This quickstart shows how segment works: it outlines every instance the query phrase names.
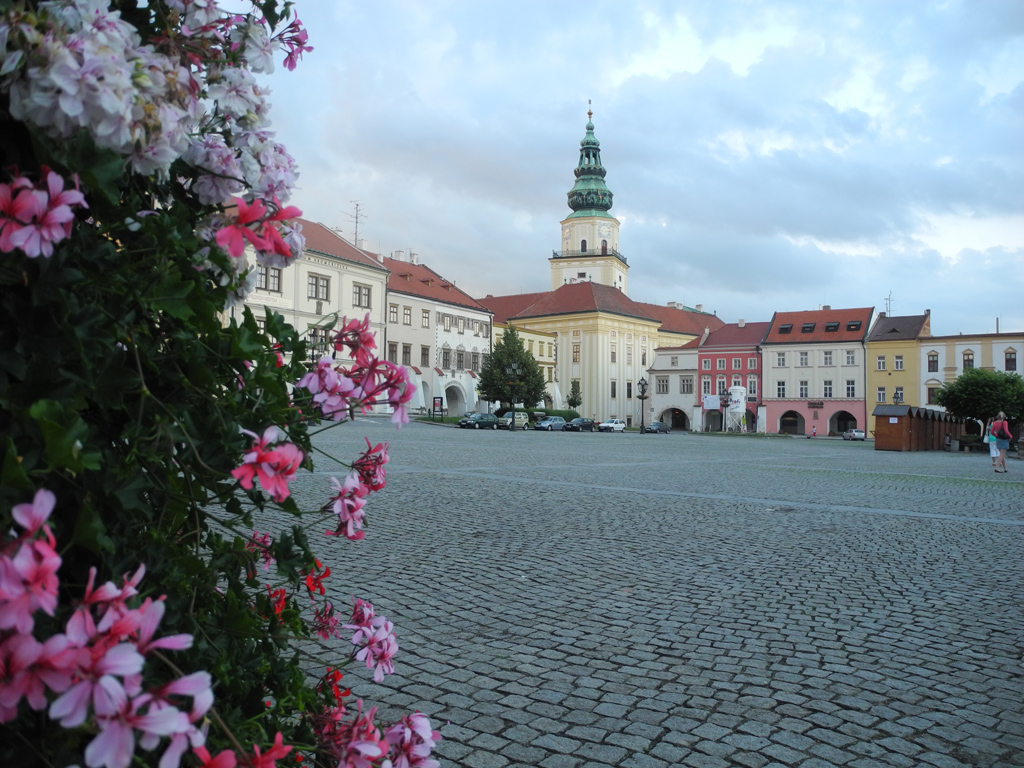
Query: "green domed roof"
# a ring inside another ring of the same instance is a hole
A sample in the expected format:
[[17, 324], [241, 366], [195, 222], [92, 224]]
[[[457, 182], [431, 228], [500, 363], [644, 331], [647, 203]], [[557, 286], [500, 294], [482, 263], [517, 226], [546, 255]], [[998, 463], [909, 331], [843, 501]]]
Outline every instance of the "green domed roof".
[[574, 172], [577, 180], [568, 195], [568, 205], [574, 212], [569, 218], [589, 216], [612, 218], [608, 212], [613, 203], [613, 194], [607, 187], [604, 180], [606, 169], [601, 165], [599, 142], [594, 134], [594, 126], [592, 120], [592, 111], [588, 111], [588, 120], [585, 137], [581, 140], [580, 158], [579, 163]]

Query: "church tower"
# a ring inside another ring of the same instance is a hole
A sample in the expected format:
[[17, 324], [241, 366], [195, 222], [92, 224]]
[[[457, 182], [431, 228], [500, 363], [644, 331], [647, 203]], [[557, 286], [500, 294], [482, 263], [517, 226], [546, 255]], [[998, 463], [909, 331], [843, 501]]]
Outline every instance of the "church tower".
[[594, 134], [592, 111], [588, 111], [586, 134], [581, 143], [579, 164], [574, 172], [576, 181], [568, 196], [568, 205], [574, 211], [561, 224], [562, 250], [554, 252], [550, 260], [553, 291], [565, 284], [590, 281], [608, 285], [627, 293], [628, 263], [618, 250], [620, 222], [608, 213], [614, 197], [605, 184], [606, 169], [601, 164], [599, 143]]

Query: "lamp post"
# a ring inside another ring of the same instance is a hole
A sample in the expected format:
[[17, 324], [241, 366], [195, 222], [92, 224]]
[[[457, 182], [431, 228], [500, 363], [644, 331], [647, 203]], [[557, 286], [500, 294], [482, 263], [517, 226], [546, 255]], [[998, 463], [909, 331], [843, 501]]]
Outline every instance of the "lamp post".
[[516, 389], [522, 370], [520, 362], [510, 362], [505, 367], [505, 371], [509, 379], [509, 385], [511, 394], [512, 416], [511, 422], [509, 426], [510, 432], [516, 430], [515, 407]]
[[637, 383], [638, 398], [641, 404], [641, 418], [640, 433], [643, 434], [645, 433], [644, 423], [646, 394], [648, 389], [648, 382], [643, 376]]

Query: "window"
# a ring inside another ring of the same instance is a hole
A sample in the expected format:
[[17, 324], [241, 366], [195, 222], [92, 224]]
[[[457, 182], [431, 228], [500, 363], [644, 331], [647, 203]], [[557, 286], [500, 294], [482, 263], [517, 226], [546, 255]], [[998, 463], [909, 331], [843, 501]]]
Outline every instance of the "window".
[[626, 397], [628, 399], [632, 398], [632, 382], [627, 382]]
[[742, 370], [742, 358], [732, 358], [732, 368], [735, 370]]
[[716, 361], [716, 365], [718, 370], [726, 370], [726, 359], [721, 358]]
[[777, 353], [777, 361], [776, 363], [777, 367], [786, 367], [786, 353]]
[[307, 277], [308, 284], [307, 293], [307, 298], [325, 301], [329, 301], [329, 294], [330, 278], [328, 277], [309, 274]]
[[756, 376], [748, 376], [747, 381], [747, 387], [748, 395], [755, 397], [757, 396], [757, 380]]
[[974, 356], [972, 351], [968, 351], [963, 353], [963, 369], [965, 370], [974, 369]]
[[465, 318], [459, 317], [457, 321], [458, 333], [463, 334], [465, 330]]
[[577, 278], [580, 279], [585, 279], [586, 277], [586, 273], [584, 272], [578, 272], [577, 274]]
[[420, 365], [423, 367], [430, 367], [430, 347], [421, 344], [421, 350]]
[[547, 345], [547, 353], [549, 358], [553, 358], [554, 356], [554, 344], [550, 342]]
[[421, 314], [421, 327], [426, 328], [430, 328], [430, 310], [424, 309]]
[[397, 324], [398, 322], [398, 305], [394, 304], [389, 304], [388, 323]]
[[265, 318], [256, 318], [255, 321], [258, 329], [261, 333], [265, 333], [266, 329], [266, 322]]
[[693, 377], [689, 376], [679, 376], [679, 390], [680, 394], [693, 394]]
[[856, 331], [860, 330], [862, 324], [861, 321], [852, 321], [847, 323], [846, 330], [849, 331]]
[[406, 366], [411, 365], [412, 345], [410, 344], [403, 344], [402, 349], [402, 364]]
[[610, 362], [615, 364], [616, 360], [616, 344], [612, 343], [610, 346]]
[[792, 330], [792, 324], [783, 324], [779, 326], [779, 331], [778, 331], [780, 335], [785, 334], [790, 334]]
[[551, 367], [547, 367], [547, 382], [550, 382], [549, 383], [553, 381], [553, 368]]
[[799, 352], [799, 365], [802, 367], [807, 367], [809, 363], [809, 352]]
[[876, 402], [880, 403], [884, 403], [886, 399], [886, 389], [883, 385], [877, 388], [876, 397]]
[[451, 353], [450, 349], [442, 349], [442, 368], [447, 369], [451, 368]]
[[846, 350], [846, 365], [856, 365], [856, 354], [855, 350]]
[[711, 395], [711, 378], [706, 376], [702, 378], [702, 395]]
[[403, 324], [408, 326], [412, 326], [412, 308], [406, 305], [403, 309]]
[[749, 370], [756, 370], [758, 367], [757, 362], [758, 364], [758, 360], [755, 356], [748, 359], [747, 366]]
[[572, 363], [580, 363], [580, 344], [572, 344]]
[[882, 356], [877, 356], [876, 361], [876, 370], [881, 371], [886, 371], [886, 359], [884, 355]]
[[668, 392], [669, 381], [668, 376], [658, 376], [655, 381], [656, 385], [656, 394], [667, 394]]
[[702, 370], [710, 370], [711, 366], [711, 362], [710, 359], [703, 359], [702, 362]]
[[613, 380], [610, 384], [610, 397], [613, 399], [617, 398], [617, 382]]
[[632, 350], [633, 352], [632, 346], [627, 346], [625, 350], [626, 354], [626, 365], [632, 365], [633, 360], [632, 359]]
[[581, 245], [580, 249], [582, 253], [587, 251], [587, 241], [584, 239], [585, 240], [581, 240]]
[[894, 355], [894, 370], [900, 371], [904, 370], [903, 361], [903, 355]]
[[851, 379], [846, 379], [846, 398], [856, 398], [856, 384], [855, 380]]
[[786, 381], [777, 381], [777, 398], [786, 398]]
[[[473, 371], [480, 371], [480, 354], [476, 352], [472, 352], [472, 361], [471, 365]], [[550, 374], [550, 368], [549, 371]]]
[[461, 350], [456, 350], [456, 368], [459, 370], [463, 370], [465, 366], [465, 353]]
[[937, 387], [929, 387], [927, 390], [927, 401], [929, 405], [934, 405], [939, 388]]
[[823, 366], [833, 366], [833, 351], [823, 351]]
[[647, 363], [647, 352], [644, 348], [641, 353], [641, 365], [645, 367], [646, 367]]
[[719, 396], [723, 396], [727, 395], [727, 382], [725, 376], [717, 376], [717, 393]]
[[268, 268], [262, 265], [257, 265], [257, 289], [266, 290], [272, 292], [281, 292], [281, 269], [273, 267]]
[[447, 315], [443, 315], [442, 320], [443, 329], [446, 333], [451, 331], [451, 316]]
[[388, 343], [388, 360], [392, 363], [397, 364], [398, 360], [398, 343]]
[[928, 372], [938, 372], [938, 353], [929, 353], [927, 357], [927, 368]]
[[742, 377], [738, 374], [734, 374], [732, 378], [732, 387], [742, 387]]
[[799, 383], [799, 398], [804, 399], [808, 397], [808, 380], [801, 380]]
[[823, 385], [823, 398], [833, 398], [833, 385], [832, 380], [824, 380]]
[[534, 341], [532, 340], [528, 340], [528, 351], [531, 356], [534, 356]]
[[353, 306], [368, 309], [371, 307], [371, 287], [357, 284], [353, 284]]
[[902, 386], [897, 386], [894, 391], [893, 398], [893, 403], [903, 403], [904, 397], [904, 391]]
[[1017, 371], [1017, 366], [1016, 354], [1015, 350], [1006, 350], [1004, 358], [1004, 371]]
[[828, 322], [825, 326], [825, 332], [828, 333], [838, 332], [840, 324], [839, 322]]
[[801, 329], [801, 333], [811, 333], [814, 331], [816, 324], [812, 322], [813, 323], [806, 323], [802, 324]]

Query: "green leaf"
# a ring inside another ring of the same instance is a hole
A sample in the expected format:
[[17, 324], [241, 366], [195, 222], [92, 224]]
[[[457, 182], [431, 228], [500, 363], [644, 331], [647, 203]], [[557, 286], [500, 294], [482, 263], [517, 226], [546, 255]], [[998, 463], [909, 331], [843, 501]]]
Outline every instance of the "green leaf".
[[164, 311], [181, 320], [188, 320], [193, 314], [193, 310], [187, 299], [194, 287], [194, 283], [183, 281], [180, 273], [165, 273], [160, 281], [155, 287], [152, 295], [148, 297], [153, 309]]
[[113, 552], [115, 548], [114, 544], [107, 534], [106, 528], [96, 510], [89, 504], [83, 504], [76, 516], [74, 530], [72, 536], [73, 543], [83, 546], [97, 555], [102, 551]]
[[17, 453], [16, 447], [12, 439], [8, 437], [4, 449], [3, 463], [0, 472], [0, 485], [18, 488], [25, 490], [31, 490], [33, 486], [24, 470], [21, 460]]
[[101, 465], [99, 452], [85, 452], [83, 443], [88, 433], [88, 427], [77, 413], [52, 400], [40, 400], [33, 404], [29, 410], [30, 416], [36, 421], [43, 436], [47, 459], [52, 467], [66, 469], [76, 474], [88, 469], [98, 469]]

